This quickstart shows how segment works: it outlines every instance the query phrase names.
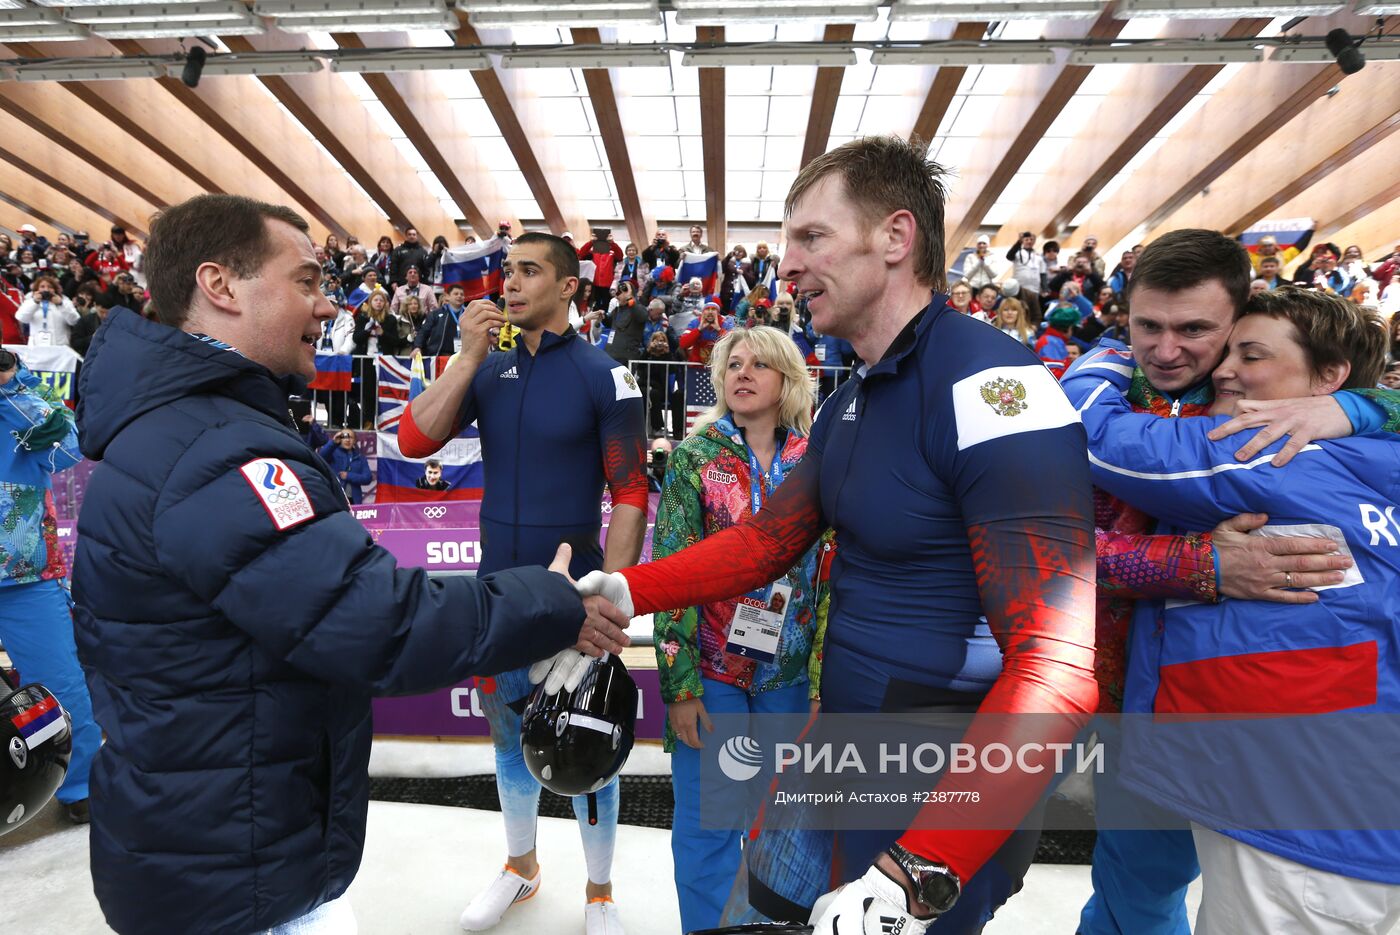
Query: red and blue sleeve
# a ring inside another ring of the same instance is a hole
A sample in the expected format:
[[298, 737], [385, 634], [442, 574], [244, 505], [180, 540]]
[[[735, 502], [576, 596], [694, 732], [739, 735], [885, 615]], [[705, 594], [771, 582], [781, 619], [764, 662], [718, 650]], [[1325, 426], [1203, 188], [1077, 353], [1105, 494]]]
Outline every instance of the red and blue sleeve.
[[[984, 699], [964, 740], [980, 750], [991, 744], [1005, 744], [1014, 751], [1029, 750], [1019, 768], [995, 773], [980, 769], [945, 776], [934, 791], [960, 793], [925, 808], [899, 842], [909, 850], [946, 864], [966, 882], [993, 855], [1036, 803], [1055, 770], [1053, 743], [1070, 743], [1097, 707], [1098, 688], [1094, 673], [1095, 597], [1095, 545], [1091, 491], [1084, 432], [1077, 423], [1047, 430], [1009, 434], [957, 451], [951, 468], [964, 517], [983, 611], [1003, 654], [1002, 671]], [[1037, 481], [1028, 484], [1024, 465], [1037, 464]]]
[[[621, 399], [615, 399], [607, 405], [600, 428], [604, 463], [604, 472], [613, 505], [632, 505], [646, 514], [648, 506], [648, 489], [645, 458], [645, 416], [643, 400], [639, 394]], [[613, 382], [609, 377], [607, 384], [609, 395], [614, 397]]]
[[807, 454], [752, 521], [736, 525], [704, 539], [667, 558], [623, 569], [637, 614], [702, 605], [734, 597], [770, 583], [789, 570], [825, 530], [818, 489], [819, 463], [809, 447]]

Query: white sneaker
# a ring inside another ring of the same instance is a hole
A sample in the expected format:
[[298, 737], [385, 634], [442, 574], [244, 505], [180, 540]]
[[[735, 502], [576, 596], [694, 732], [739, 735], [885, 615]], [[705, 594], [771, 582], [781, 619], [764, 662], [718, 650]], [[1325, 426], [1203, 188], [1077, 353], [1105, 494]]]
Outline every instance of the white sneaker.
[[540, 888], [541, 876], [538, 871], [533, 879], [527, 880], [506, 866], [495, 880], [474, 898], [462, 913], [459, 921], [462, 929], [469, 932], [486, 931], [497, 925], [505, 913], [512, 905], [531, 898]]
[[625, 935], [617, 907], [610, 896], [591, 898], [585, 908], [586, 935]]

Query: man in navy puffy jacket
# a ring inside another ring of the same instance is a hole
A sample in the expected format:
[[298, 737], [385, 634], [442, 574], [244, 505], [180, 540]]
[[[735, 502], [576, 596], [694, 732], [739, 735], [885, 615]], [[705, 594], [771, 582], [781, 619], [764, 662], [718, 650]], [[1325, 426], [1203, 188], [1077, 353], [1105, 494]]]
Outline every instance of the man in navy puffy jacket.
[[[611, 606], [582, 601], [566, 577], [538, 567], [430, 581], [422, 570], [402, 568], [352, 519], [336, 476], [299, 438], [286, 406], [291, 381], [314, 374], [314, 341], [335, 310], [323, 295], [306, 222], [291, 210], [230, 195], [202, 195], [165, 211], [151, 227], [148, 274], [162, 324], [117, 310], [95, 336], [81, 377], [80, 438], [83, 453], [97, 462], [82, 509], [74, 577], [77, 641], [106, 743], [91, 770], [91, 863], [95, 892], [111, 927], [121, 933], [221, 933], [328, 931], [349, 912], [341, 896], [359, 868], [366, 826], [371, 694], [422, 691], [540, 660], [576, 641], [581, 649], [621, 649], [625, 621]], [[568, 567], [565, 549], [552, 567]]]

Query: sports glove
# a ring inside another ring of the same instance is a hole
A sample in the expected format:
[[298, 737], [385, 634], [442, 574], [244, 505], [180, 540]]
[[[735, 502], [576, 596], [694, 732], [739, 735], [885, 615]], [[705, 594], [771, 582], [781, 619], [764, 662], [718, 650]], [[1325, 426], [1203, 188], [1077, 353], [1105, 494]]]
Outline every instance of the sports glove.
[[635, 613], [629, 585], [626, 578], [618, 572], [608, 573], [594, 570], [575, 583], [576, 588], [582, 597], [600, 596], [611, 603], [630, 619]]
[[820, 898], [813, 909], [814, 935], [924, 935], [934, 919], [920, 919], [908, 912], [908, 897], [903, 887], [879, 868], [872, 866], [862, 877]]
[[594, 657], [571, 648], [561, 651], [551, 658], [533, 664], [529, 671], [529, 678], [532, 684], [544, 683], [546, 692], [552, 694], [557, 693], [562, 688], [572, 692], [577, 688]]

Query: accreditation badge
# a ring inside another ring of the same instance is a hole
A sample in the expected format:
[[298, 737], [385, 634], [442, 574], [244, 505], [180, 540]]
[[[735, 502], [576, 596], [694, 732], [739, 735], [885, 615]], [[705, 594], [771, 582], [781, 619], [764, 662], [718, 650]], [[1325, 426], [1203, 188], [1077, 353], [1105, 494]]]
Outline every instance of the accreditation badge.
[[750, 592], [739, 599], [724, 650], [726, 653], [764, 663], [774, 663], [786, 611], [792, 597], [792, 585], [779, 581], [768, 587]]

